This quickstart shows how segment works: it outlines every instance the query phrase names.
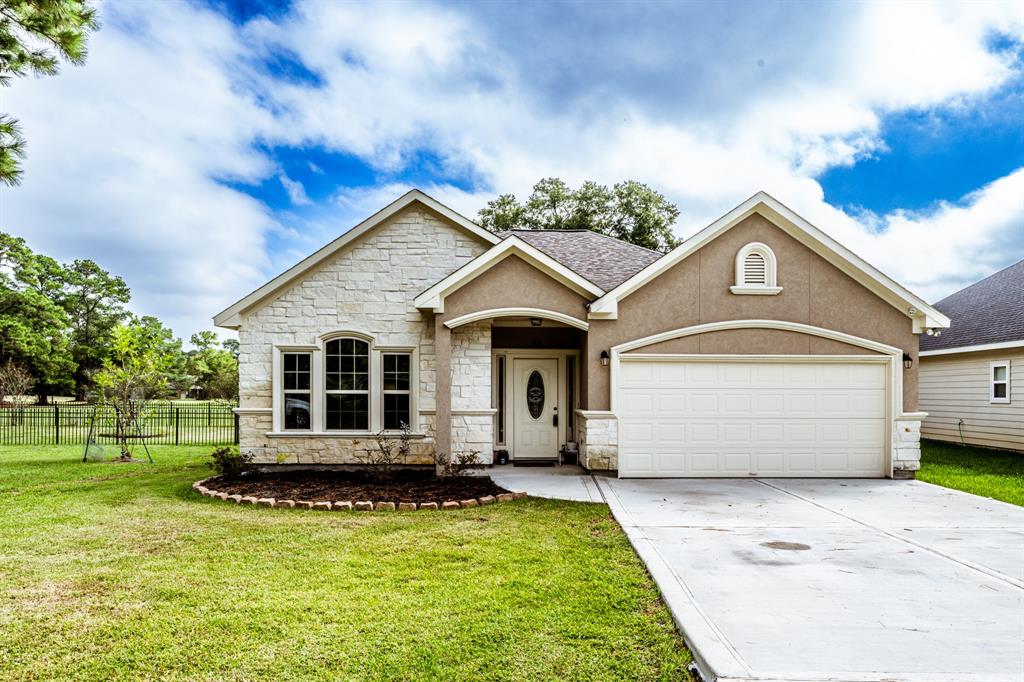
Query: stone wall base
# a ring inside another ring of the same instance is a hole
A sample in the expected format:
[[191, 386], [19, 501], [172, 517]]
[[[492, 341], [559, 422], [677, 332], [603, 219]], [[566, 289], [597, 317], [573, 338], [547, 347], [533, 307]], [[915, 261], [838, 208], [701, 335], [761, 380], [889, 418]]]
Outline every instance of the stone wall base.
[[580, 463], [585, 469], [599, 471], [616, 471], [618, 467], [618, 425], [617, 420], [614, 416], [606, 415], [589, 415], [584, 411], [577, 411], [577, 436], [579, 445]]
[[[903, 472], [909, 473], [912, 479], [914, 472], [920, 469], [921, 449], [920, 445], [921, 433], [921, 422], [925, 414], [921, 413], [915, 413], [897, 418], [894, 423], [893, 448], [893, 478], [906, 478]], [[897, 472], [902, 472], [898, 477]]]

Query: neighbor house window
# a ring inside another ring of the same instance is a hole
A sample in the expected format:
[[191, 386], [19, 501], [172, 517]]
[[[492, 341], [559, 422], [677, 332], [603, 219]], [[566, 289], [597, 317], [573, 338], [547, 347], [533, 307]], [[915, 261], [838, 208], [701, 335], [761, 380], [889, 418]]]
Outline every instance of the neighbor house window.
[[407, 353], [384, 353], [382, 357], [383, 369], [382, 373], [383, 387], [383, 427], [387, 430], [397, 430], [411, 425], [410, 411], [411, 407], [411, 356]]
[[1010, 361], [998, 361], [990, 363], [990, 403], [1010, 403]]
[[329, 430], [369, 430], [370, 380], [369, 344], [365, 341], [353, 338], [339, 338], [326, 342], [324, 353], [325, 381], [325, 403], [324, 420], [325, 428]]
[[309, 430], [311, 426], [311, 355], [307, 353], [284, 353], [282, 365], [283, 374], [284, 418], [283, 426], [285, 430]]
[[735, 294], [775, 295], [781, 292], [782, 288], [777, 285], [777, 266], [775, 254], [768, 246], [762, 243], [756, 242], [745, 245], [737, 252], [735, 263], [735, 284], [729, 288]]

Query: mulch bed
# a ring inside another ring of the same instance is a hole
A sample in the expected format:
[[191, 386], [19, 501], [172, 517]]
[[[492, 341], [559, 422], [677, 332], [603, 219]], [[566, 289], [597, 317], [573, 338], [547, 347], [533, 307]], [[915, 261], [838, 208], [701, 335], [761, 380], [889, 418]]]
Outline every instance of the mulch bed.
[[397, 472], [390, 480], [378, 480], [359, 472], [335, 471], [295, 471], [289, 472], [253, 473], [235, 479], [211, 478], [202, 485], [219, 492], [264, 498], [317, 501], [364, 500], [379, 502], [412, 502], [416, 503], [435, 502], [439, 505], [446, 501], [457, 501], [510, 492], [494, 483], [488, 476], [436, 477], [424, 472]]

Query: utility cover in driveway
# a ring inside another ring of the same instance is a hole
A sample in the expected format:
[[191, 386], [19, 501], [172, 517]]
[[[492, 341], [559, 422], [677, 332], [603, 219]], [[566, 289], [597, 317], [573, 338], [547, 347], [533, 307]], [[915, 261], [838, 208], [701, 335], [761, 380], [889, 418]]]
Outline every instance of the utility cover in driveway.
[[619, 474], [624, 477], [876, 477], [885, 476], [887, 381], [885, 364], [866, 358], [862, 361], [827, 361], [820, 357], [788, 362], [762, 361], [714, 362], [670, 359], [632, 360], [622, 357], [616, 409], [619, 420]]

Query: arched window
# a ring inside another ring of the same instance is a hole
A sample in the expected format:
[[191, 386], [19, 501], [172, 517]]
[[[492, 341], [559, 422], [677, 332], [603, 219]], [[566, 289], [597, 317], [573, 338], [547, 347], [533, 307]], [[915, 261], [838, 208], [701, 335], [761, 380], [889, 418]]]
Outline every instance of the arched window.
[[739, 250], [736, 256], [735, 267], [735, 285], [729, 288], [733, 294], [775, 295], [782, 291], [781, 287], [777, 286], [776, 273], [776, 260], [774, 252], [766, 244], [755, 242], [746, 245]]
[[365, 430], [369, 429], [370, 401], [370, 358], [369, 345], [366, 341], [356, 338], [336, 338], [327, 342], [324, 347], [325, 397], [324, 425], [327, 430]]

